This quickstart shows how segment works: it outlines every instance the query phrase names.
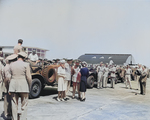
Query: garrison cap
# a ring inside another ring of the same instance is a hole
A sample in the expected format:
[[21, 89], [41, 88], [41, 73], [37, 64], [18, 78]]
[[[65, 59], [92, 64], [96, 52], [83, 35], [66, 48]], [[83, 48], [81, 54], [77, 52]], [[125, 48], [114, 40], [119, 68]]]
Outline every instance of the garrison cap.
[[19, 38], [18, 43], [22, 43], [23, 41], [24, 40], [20, 39]]
[[24, 52], [19, 52], [18, 55], [23, 56], [21, 57], [27, 58], [27, 54]]

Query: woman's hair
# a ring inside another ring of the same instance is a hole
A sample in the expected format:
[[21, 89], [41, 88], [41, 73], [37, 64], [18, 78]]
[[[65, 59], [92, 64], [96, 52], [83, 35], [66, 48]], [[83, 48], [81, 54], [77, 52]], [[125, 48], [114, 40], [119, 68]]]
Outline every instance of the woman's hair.
[[86, 67], [87, 64], [84, 62], [81, 63], [82, 67]]

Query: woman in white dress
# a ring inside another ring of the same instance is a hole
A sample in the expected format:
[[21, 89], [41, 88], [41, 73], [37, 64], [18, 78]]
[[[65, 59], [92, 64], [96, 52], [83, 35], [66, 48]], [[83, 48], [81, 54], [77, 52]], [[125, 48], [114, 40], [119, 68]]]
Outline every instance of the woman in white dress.
[[[60, 63], [60, 67], [58, 67], [58, 73], [57, 71], [58, 75], [58, 94], [57, 101], [64, 101], [64, 93], [66, 89], [64, 83], [65, 77], [66, 79], [65, 65], [65, 60], [61, 60]], [[61, 100], [60, 97], [60, 93], [61, 95]]]
[[[72, 70], [72, 75], [73, 89], [73, 93], [72, 97], [74, 100], [75, 96], [76, 89], [77, 83], [77, 77], [80, 70], [79, 65], [79, 61], [76, 61], [74, 67], [73, 65], [71, 72]], [[79, 89], [78, 92], [79, 94]], [[79, 95], [79, 97], [80, 97], [80, 96]]]

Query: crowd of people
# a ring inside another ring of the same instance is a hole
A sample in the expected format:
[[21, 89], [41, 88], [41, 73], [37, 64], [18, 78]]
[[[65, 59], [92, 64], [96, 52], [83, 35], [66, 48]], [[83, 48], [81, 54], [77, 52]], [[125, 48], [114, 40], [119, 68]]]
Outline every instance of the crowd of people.
[[67, 96], [68, 91], [69, 93], [71, 81], [72, 79], [73, 87], [72, 99], [76, 98], [75, 97], [76, 87], [78, 91], [78, 99], [82, 101], [85, 101], [86, 97], [85, 99], [86, 86], [87, 82], [87, 78], [89, 74], [89, 71], [87, 67], [86, 66], [87, 62], [82, 62], [80, 67], [79, 65], [80, 61], [76, 60], [73, 66], [72, 65], [72, 59], [67, 59], [67, 63], [65, 60], [61, 60], [59, 61], [60, 65], [60, 68], [59, 66], [57, 70], [58, 80], [57, 78], [58, 84], [58, 94], [57, 101], [65, 101], [69, 99]]
[[[27, 53], [23, 52], [22, 46], [23, 40], [19, 38], [18, 43], [14, 48], [14, 54], [10, 55], [9, 56], [5, 58], [5, 62], [3, 62], [4, 60], [4, 58], [0, 57], [0, 78], [0, 99], [3, 99], [3, 95], [4, 97], [4, 115], [6, 118], [7, 119], [18, 120], [18, 119], [22, 120], [26, 120], [27, 114], [28, 98], [32, 80], [30, 68], [30, 64], [24, 61], [27, 57]], [[20, 97], [21, 99], [21, 113], [22, 114], [18, 115], [18, 101]], [[4, 95], [2, 94], [3, 92], [4, 94]]]
[[[33, 52], [28, 56], [23, 50], [22, 46], [23, 40], [19, 39], [17, 44], [14, 48], [14, 54], [10, 55], [11, 56], [6, 57], [4, 62], [4, 58], [0, 57], [0, 100], [4, 99], [4, 114], [7, 119], [19, 120], [17, 119], [25, 120], [27, 115], [28, 98], [31, 86], [32, 80], [31, 74], [30, 65], [36, 65], [40, 64], [39, 59], [35, 51], [33, 49]], [[68, 94], [70, 90], [71, 82], [73, 86], [72, 89], [72, 99], [76, 98], [82, 102], [86, 100], [86, 96], [85, 96], [87, 85], [87, 79], [89, 76], [90, 71], [87, 67], [87, 63], [84, 61], [82, 62], [78, 60], [74, 60], [69, 58], [65, 60], [64, 59], [57, 61], [59, 60], [52, 61], [53, 64], [59, 64], [59, 68], [56, 68], [57, 75], [56, 79], [58, 84], [58, 97], [55, 99], [58, 101], [65, 101], [69, 100]], [[130, 67], [129, 65], [125, 66], [121, 66], [115, 65], [112, 63], [110, 64], [101, 62], [95, 69], [97, 73], [97, 89], [108, 88], [107, 84], [109, 79], [111, 83], [111, 88], [115, 88], [115, 82], [117, 79], [121, 79], [125, 82], [125, 87], [128, 88], [132, 89], [131, 78], [135, 80], [137, 83], [137, 87], [136, 89], [138, 90], [140, 85], [140, 93], [145, 96], [146, 90], [146, 83], [147, 77], [149, 70], [144, 65], [140, 65], [140, 64], [136, 67]], [[18, 102], [19, 96], [21, 99], [21, 115], [18, 116]], [[26, 62], [25, 63], [25, 58], [27, 61], [27, 57], [30, 61], [30, 64]], [[75, 96], [76, 90], [77, 88], [78, 96]]]
[[135, 89], [139, 90], [140, 88], [140, 94], [145, 95], [146, 91], [146, 83], [147, 77], [149, 73], [149, 69], [146, 66], [139, 64], [138, 65], [133, 67], [134, 66], [125, 65], [127, 66], [122, 66], [111, 64], [108, 65], [108, 63], [104, 64], [101, 62], [99, 66], [96, 67], [98, 75], [97, 86], [98, 89], [106, 88], [107, 86], [108, 80], [110, 80], [111, 84], [111, 88], [113, 88], [115, 87], [115, 83], [118, 79], [122, 80], [125, 84], [125, 86], [128, 90], [128, 85], [130, 89], [134, 89], [132, 87], [131, 80], [133, 80], [137, 82], [137, 87]]

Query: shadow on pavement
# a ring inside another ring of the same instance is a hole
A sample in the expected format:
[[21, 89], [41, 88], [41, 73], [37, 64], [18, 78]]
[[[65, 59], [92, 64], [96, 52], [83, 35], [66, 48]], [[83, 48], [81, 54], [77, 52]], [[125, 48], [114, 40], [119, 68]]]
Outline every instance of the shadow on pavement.
[[51, 95], [58, 94], [57, 88], [55, 88], [45, 87], [41, 92], [40, 96], [46, 96]]

